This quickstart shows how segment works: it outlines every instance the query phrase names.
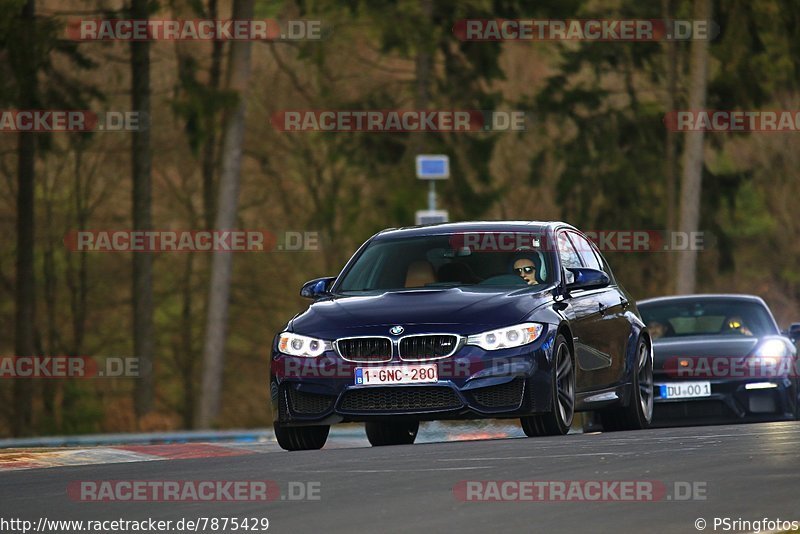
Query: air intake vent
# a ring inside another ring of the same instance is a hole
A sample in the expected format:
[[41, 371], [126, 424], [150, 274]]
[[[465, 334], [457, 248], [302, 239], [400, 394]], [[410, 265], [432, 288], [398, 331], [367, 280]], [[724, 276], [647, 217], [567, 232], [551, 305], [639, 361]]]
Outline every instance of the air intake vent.
[[335, 343], [337, 351], [341, 357], [349, 361], [369, 363], [370, 362], [386, 362], [391, 360], [392, 356], [392, 348], [390, 338], [374, 337], [360, 337], [358, 338], [348, 338], [338, 339]]
[[399, 346], [400, 357], [404, 360], [415, 361], [433, 360], [443, 358], [452, 355], [458, 347], [458, 336], [449, 334], [438, 334], [434, 335], [421, 335], [407, 336], [401, 339]]
[[341, 402], [340, 409], [347, 412], [398, 412], [421, 411], [438, 411], [461, 408], [462, 402], [456, 393], [450, 387], [432, 386], [423, 387], [402, 387], [380, 388], [373, 387], [349, 390], [345, 393]]

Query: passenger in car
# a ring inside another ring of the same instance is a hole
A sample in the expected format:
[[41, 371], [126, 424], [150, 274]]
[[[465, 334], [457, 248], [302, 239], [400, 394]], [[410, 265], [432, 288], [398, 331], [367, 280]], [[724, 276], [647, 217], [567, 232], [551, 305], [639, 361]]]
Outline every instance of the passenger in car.
[[657, 339], [663, 337], [670, 337], [675, 335], [675, 332], [672, 326], [669, 322], [664, 323], [654, 320], [647, 324], [647, 327], [652, 339]]

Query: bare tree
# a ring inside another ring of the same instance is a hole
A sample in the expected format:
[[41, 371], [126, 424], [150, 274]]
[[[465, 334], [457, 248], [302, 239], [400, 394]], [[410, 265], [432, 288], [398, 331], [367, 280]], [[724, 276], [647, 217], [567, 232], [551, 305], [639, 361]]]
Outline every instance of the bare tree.
[[[247, 41], [234, 41], [230, 47], [227, 85], [229, 90], [238, 93], [238, 102], [235, 108], [226, 115], [223, 131], [223, 143], [221, 153], [221, 168], [215, 229], [220, 230], [234, 229], [237, 216], [243, 139], [244, 133], [247, 87], [250, 76], [251, 43]], [[218, 416], [220, 408], [232, 267], [232, 257], [229, 251], [217, 251], [213, 258], [208, 304], [205, 345], [204, 350], [202, 387], [203, 391], [199, 406], [197, 426], [201, 428], [209, 428]], [[236, 20], [248, 20], [252, 18], [254, 9], [253, 0], [234, 0], [232, 18]]]
[[[210, 111], [205, 118], [206, 124], [207, 138], [203, 150], [202, 168], [203, 184], [203, 211], [205, 228], [211, 228], [214, 218], [214, 198], [215, 186], [214, 182], [216, 162], [216, 148], [218, 137], [217, 118], [219, 114], [214, 111]], [[218, 91], [220, 86], [221, 70], [223, 51], [223, 40], [215, 40], [212, 44], [211, 65], [209, 73], [209, 88], [213, 91]], [[218, 16], [218, 0], [209, 0], [208, 9], [208, 18], [215, 21]]]
[[[676, 192], [678, 163], [678, 157], [676, 133], [670, 129], [666, 129], [666, 135], [664, 169], [666, 181], [666, 230], [671, 231], [676, 230]], [[678, 64], [677, 43], [673, 40], [664, 40], [664, 55], [667, 86], [665, 96], [665, 107], [667, 112], [674, 111], [676, 104], [676, 100], [678, 72]], [[672, 0], [661, 0], [662, 16], [665, 20], [671, 20], [673, 12]], [[670, 256], [667, 260], [667, 271], [672, 274], [675, 264], [675, 256]]]
[[[207, 81], [198, 80], [197, 50], [193, 43], [186, 44], [176, 39], [175, 50], [178, 66], [178, 85], [176, 89], [184, 109], [178, 112], [186, 119], [187, 140], [194, 156], [200, 153], [202, 180], [202, 221], [198, 221], [193, 202], [194, 192], [184, 180], [191, 179], [181, 173], [182, 183], [173, 190], [180, 203], [186, 208], [193, 228], [213, 229], [215, 220], [217, 162], [220, 140], [220, 119], [223, 100], [221, 86], [224, 40], [212, 40], [211, 60]], [[181, 287], [182, 310], [179, 324], [181, 345], [175, 347], [175, 361], [183, 387], [183, 393], [180, 410], [184, 427], [193, 429], [196, 422], [196, 412], [198, 389], [196, 382], [196, 371], [200, 369], [200, 361], [197, 357], [199, 340], [195, 334], [198, 329], [194, 315], [195, 302], [200, 302], [205, 309], [206, 300], [195, 296], [196, 285], [201, 284], [204, 288], [207, 282], [198, 280], [195, 255], [187, 254]], [[218, 0], [208, 0], [206, 9], [198, 3], [176, 0], [172, 5], [176, 17], [183, 19], [199, 15], [210, 20], [219, 19]], [[205, 280], [210, 272], [211, 257], [207, 256], [202, 259], [200, 270], [201, 279]]]
[[[704, 131], [691, 131], [686, 133], [684, 148], [680, 203], [679, 230], [686, 233], [698, 231], [699, 226], [702, 184]], [[696, 39], [691, 43], [690, 65], [689, 110], [701, 110], [705, 107], [708, 77], [709, 43], [707, 39]], [[694, 293], [696, 282], [697, 250], [684, 250], [679, 253], [677, 265], [676, 290], [678, 294]], [[693, 16], [694, 20], [711, 20], [711, 0], [695, 0]]]
[[[17, 218], [17, 235], [15, 343], [15, 356], [35, 356], [35, 288], [34, 265], [34, 217], [36, 134], [22, 131], [18, 136], [17, 155], [18, 159]], [[37, 105], [37, 94], [38, 90], [34, 43], [36, 38], [35, 0], [28, 0], [22, 9], [22, 23], [30, 30], [19, 35], [27, 43], [20, 43], [15, 69], [18, 74], [19, 101], [21, 109], [35, 109]], [[28, 434], [32, 431], [33, 411], [33, 382], [29, 379], [19, 379], [14, 382], [13, 394], [14, 402], [12, 429], [16, 436]]]
[[[150, 109], [150, 44], [147, 40], [139, 41], [134, 40], [131, 44], [132, 109], [144, 117], [144, 127], [133, 133], [132, 142], [133, 214], [133, 227], [135, 231], [152, 230], [152, 217], [151, 213], [152, 195], [150, 129], [149, 119]], [[135, 387], [135, 411], [138, 419], [152, 411], [154, 394], [154, 378], [153, 359], [155, 350], [154, 343], [152, 268], [152, 255], [148, 253], [133, 254], [133, 284], [132, 289], [134, 354], [139, 360], [140, 375]], [[149, 15], [148, 0], [131, 0], [131, 17], [135, 19], [147, 19]]]

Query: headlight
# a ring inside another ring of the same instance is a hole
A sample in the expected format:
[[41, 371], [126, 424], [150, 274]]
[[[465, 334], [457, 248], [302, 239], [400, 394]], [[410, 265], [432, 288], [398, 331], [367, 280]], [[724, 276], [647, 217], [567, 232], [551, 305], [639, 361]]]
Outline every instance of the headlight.
[[285, 354], [293, 356], [312, 357], [318, 357], [330, 348], [330, 343], [320, 339], [310, 337], [288, 332], [284, 332], [280, 334], [278, 347], [279, 351]]
[[777, 361], [789, 355], [789, 348], [783, 340], [779, 339], [768, 339], [761, 344], [753, 354], [756, 357], [767, 360]]
[[525, 323], [521, 324], [468, 336], [467, 344], [472, 345], [476, 345], [485, 350], [494, 350], [517, 347], [533, 342], [540, 336], [544, 328], [543, 325], [536, 323]]

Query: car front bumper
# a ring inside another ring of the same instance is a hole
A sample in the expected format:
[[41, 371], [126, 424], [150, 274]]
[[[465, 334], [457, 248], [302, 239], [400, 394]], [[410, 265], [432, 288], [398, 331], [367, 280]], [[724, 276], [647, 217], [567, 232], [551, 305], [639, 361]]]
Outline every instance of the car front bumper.
[[[286, 425], [318, 425], [375, 420], [390, 417], [403, 417], [420, 420], [461, 419], [517, 417], [548, 411], [552, 409], [551, 378], [552, 350], [555, 334], [547, 331], [539, 340], [527, 346], [490, 352], [466, 344], [448, 358], [423, 362], [393, 361], [372, 364], [348, 362], [331, 353], [319, 358], [298, 358], [273, 351], [270, 375], [270, 390], [274, 422]], [[438, 381], [427, 383], [380, 385], [356, 385], [355, 369], [359, 367], [389, 367], [397, 365], [432, 365], [438, 367]]]
[[[713, 422], [749, 422], [787, 420], [795, 419], [797, 412], [797, 385], [795, 379], [787, 377], [766, 379], [710, 380], [711, 395], [701, 397], [666, 399], [661, 396], [657, 385], [654, 392], [654, 425], [699, 424]], [[656, 377], [655, 384], [676, 383], [674, 379], [670, 380]]]

